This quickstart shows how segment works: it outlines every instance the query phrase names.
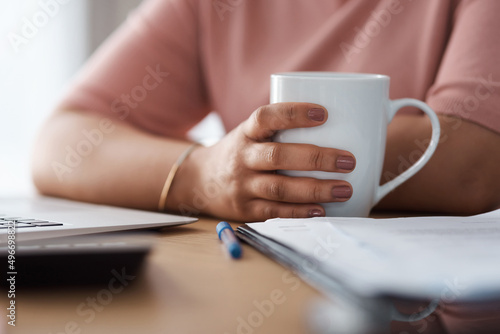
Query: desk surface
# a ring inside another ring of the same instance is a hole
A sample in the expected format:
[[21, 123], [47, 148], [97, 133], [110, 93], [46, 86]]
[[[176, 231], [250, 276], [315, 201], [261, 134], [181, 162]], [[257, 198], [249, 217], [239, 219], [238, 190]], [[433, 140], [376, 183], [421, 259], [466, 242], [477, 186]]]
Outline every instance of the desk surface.
[[[59, 334], [160, 333], [198, 334], [269, 333], [308, 333], [307, 310], [312, 303], [323, 298], [318, 292], [295, 276], [292, 272], [245, 245], [243, 258], [236, 261], [229, 258], [217, 237], [215, 230], [218, 220], [202, 219], [198, 222], [190, 225], [165, 229], [161, 234], [140, 275], [122, 289], [116, 283], [111, 289], [107, 285], [88, 287], [76, 287], [61, 289], [16, 289], [16, 327], [7, 326], [5, 310], [0, 312], [4, 320], [0, 322], [0, 333]], [[427, 321], [411, 324], [393, 323], [392, 333], [447, 333], [438, 320], [444, 313]], [[499, 332], [500, 324], [500, 305], [489, 316], [491, 323], [480, 324]], [[453, 322], [445, 321], [452, 329], [449, 333], [461, 332], [465, 324], [477, 326], [475, 321]], [[402, 305], [398, 307], [407, 313], [415, 312], [420, 305]], [[3, 292], [0, 301], [1, 305], [7, 305], [7, 294]]]
[[[221, 333], [307, 333], [306, 312], [309, 303], [321, 297], [319, 293], [298, 279], [288, 270], [245, 245], [243, 258], [237, 261], [229, 259], [215, 234], [216, 220], [202, 219], [195, 224], [167, 229], [162, 233], [141, 274], [120, 292], [110, 293], [106, 286], [103, 292], [100, 287], [71, 288], [64, 290], [18, 290], [16, 294], [17, 314], [16, 329], [9, 326], [8, 333], [104, 333]], [[250, 330], [242, 327], [251, 326]]]

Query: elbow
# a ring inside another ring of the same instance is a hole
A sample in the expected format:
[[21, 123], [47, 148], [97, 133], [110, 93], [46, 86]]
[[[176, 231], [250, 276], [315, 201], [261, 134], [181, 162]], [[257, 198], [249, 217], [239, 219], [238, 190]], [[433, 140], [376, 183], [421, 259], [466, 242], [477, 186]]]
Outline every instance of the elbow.
[[65, 197], [65, 188], [67, 188], [68, 178], [67, 174], [71, 174], [71, 169], [65, 164], [64, 155], [65, 140], [71, 131], [71, 126], [65, 121], [66, 116], [64, 112], [56, 112], [52, 117], [47, 120], [40, 130], [38, 137], [33, 146], [30, 169], [32, 182], [39, 193], [43, 195], [56, 196]]
[[441, 147], [442, 153], [438, 160], [438, 164], [433, 168], [440, 171], [440, 179], [448, 190], [446, 196], [453, 200], [453, 212], [470, 215], [484, 213], [500, 207], [500, 134], [489, 130], [475, 123], [463, 121], [460, 128], [454, 129], [449, 127], [449, 122], [443, 122], [447, 139]]
[[45, 165], [45, 161], [41, 161], [37, 158], [33, 158], [31, 165], [31, 177], [33, 184], [38, 192], [40, 194], [49, 196], [52, 195], [57, 195], [54, 191], [54, 185], [50, 182], [53, 178], [49, 173], [48, 169]]
[[[500, 208], [500, 177], [499, 172], [494, 172], [482, 170], [479, 170], [474, 173], [468, 173], [460, 181], [461, 186], [459, 188], [460, 195], [457, 204], [457, 212], [469, 215], [479, 214]], [[500, 165], [498, 168], [500, 172]]]
[[38, 192], [43, 195], [57, 195], [56, 186], [58, 182], [57, 179], [56, 170], [51, 168], [57, 164], [55, 161], [52, 163], [49, 161], [54, 160], [53, 152], [49, 139], [48, 138], [40, 139], [34, 144], [34, 148], [31, 159], [31, 177], [33, 184]]

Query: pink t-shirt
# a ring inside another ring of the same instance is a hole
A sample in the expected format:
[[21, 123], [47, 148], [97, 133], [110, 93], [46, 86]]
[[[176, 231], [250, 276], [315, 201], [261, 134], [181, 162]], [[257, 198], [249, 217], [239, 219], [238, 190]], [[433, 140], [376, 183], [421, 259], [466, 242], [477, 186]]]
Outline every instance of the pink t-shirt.
[[385, 74], [391, 77], [390, 98], [412, 97], [426, 101], [436, 112], [466, 119], [500, 133], [500, 0], [332, 0], [315, 1], [303, 0], [151, 0], [145, 2], [111, 38], [102, 46], [83, 70], [62, 103], [63, 108], [87, 110], [122, 119], [152, 133], [167, 136], [181, 137], [210, 111], [218, 111], [228, 131], [247, 118], [258, 107], [269, 103], [270, 73], [290, 71], [322, 71], [361, 72]]

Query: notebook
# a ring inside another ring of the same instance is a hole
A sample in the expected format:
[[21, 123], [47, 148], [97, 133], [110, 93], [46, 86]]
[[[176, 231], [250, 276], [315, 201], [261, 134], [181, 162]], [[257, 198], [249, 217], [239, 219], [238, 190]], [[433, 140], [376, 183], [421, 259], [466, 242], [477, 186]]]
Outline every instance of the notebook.
[[15, 233], [16, 242], [22, 241], [107, 232], [146, 229], [158, 229], [170, 226], [184, 225], [195, 222], [196, 218], [167, 214], [78, 202], [42, 196], [30, 198], [0, 198], [0, 245], [7, 243], [8, 235]]

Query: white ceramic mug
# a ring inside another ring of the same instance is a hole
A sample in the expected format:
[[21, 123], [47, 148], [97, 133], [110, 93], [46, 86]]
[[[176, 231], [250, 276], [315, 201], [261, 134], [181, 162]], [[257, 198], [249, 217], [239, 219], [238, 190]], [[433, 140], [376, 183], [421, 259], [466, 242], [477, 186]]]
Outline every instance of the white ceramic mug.
[[[292, 129], [281, 131], [273, 138], [276, 142], [313, 144], [318, 146], [335, 148], [350, 151], [356, 157], [356, 169], [349, 174], [314, 171], [280, 171], [280, 173], [291, 176], [312, 177], [320, 179], [336, 179], [345, 180], [353, 186], [353, 196], [347, 202], [323, 203], [327, 216], [347, 217], [352, 216], [366, 217], [376, 203], [391, 191], [416, 173], [426, 164], [436, 149], [440, 135], [439, 121], [434, 111], [426, 103], [413, 99], [389, 100], [390, 77], [384, 75], [328, 72], [290, 72], [271, 75], [271, 103], [286, 102], [306, 102], [319, 104], [326, 108], [329, 116], [327, 122], [317, 127]], [[432, 137], [429, 146], [417, 162], [396, 178], [380, 186], [380, 182], [385, 152], [387, 127], [398, 110], [406, 106], [418, 107], [430, 118], [432, 126]]]

